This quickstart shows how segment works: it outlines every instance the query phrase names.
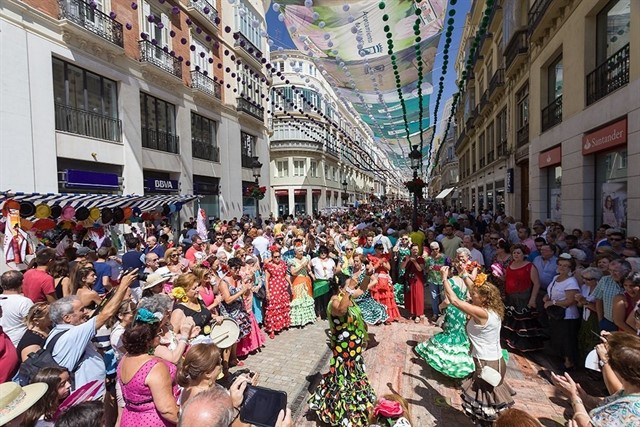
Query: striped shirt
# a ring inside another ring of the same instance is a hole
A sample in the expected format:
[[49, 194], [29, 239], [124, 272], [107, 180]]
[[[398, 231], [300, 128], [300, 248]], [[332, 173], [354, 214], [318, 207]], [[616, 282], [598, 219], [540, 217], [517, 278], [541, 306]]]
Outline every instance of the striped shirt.
[[625, 289], [610, 276], [602, 276], [592, 294], [592, 297], [603, 301], [603, 305], [604, 317], [613, 323], [613, 303], [615, 296], [623, 293]]

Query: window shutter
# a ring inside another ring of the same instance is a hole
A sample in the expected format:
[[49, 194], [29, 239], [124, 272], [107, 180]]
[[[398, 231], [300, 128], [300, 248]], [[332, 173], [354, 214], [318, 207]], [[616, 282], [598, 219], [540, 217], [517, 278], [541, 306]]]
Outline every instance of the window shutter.
[[166, 14], [162, 13], [161, 16], [161, 21], [163, 25], [162, 32], [162, 41], [163, 47], [162, 45], [163, 48], [165, 44], [171, 51], [171, 42], [172, 40], [170, 36], [171, 24], [169, 17]]
[[148, 17], [151, 13], [151, 8], [148, 2], [144, 0], [142, 11], [143, 9], [142, 24], [143, 32], [149, 35], [150, 36], [152, 36], [151, 26], [152, 24], [148, 21]]

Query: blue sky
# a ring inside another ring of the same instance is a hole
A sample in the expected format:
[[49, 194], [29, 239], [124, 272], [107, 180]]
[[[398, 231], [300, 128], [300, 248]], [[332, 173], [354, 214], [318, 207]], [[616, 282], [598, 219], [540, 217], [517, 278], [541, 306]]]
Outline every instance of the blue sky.
[[[455, 6], [449, 5], [447, 12], [452, 9], [456, 11], [454, 18], [455, 20], [454, 29], [449, 57], [449, 62], [445, 78], [443, 94], [438, 113], [438, 123], [435, 125], [440, 125], [442, 114], [446, 101], [457, 91], [455, 69], [453, 67], [459, 46], [464, 23], [465, 17], [469, 10], [472, 2], [471, 0], [459, 0]], [[296, 49], [284, 24], [278, 20], [278, 13], [274, 12], [270, 7], [266, 17], [267, 23], [267, 27], [269, 35], [274, 41], [271, 50], [275, 50], [279, 46], [289, 49]], [[437, 53], [433, 71], [432, 80], [435, 83], [439, 82], [440, 77], [442, 73], [442, 56], [441, 52], [445, 43], [444, 33], [440, 40], [438, 53]], [[436, 86], [430, 100], [431, 125], [433, 125], [433, 112], [435, 105], [437, 86]], [[442, 133], [443, 129], [436, 128], [436, 134]], [[445, 21], [450, 17], [447, 14]]]

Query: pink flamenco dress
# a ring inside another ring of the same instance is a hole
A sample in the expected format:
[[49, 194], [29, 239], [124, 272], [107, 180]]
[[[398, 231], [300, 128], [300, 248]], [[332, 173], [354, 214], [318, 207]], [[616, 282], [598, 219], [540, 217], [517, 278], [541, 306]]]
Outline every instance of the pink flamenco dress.
[[176, 373], [177, 369], [175, 365], [167, 361], [155, 357], [143, 364], [126, 385], [121, 379], [121, 362], [117, 368], [118, 378], [122, 389], [125, 405], [121, 420], [120, 427], [137, 427], [141, 426], [150, 427], [172, 427], [174, 424], [163, 419], [154, 404], [150, 388], [145, 383], [146, 378], [154, 366], [159, 363], [164, 363], [169, 370], [172, 381], [173, 389], [173, 395], [177, 397], [178, 391], [178, 387], [175, 382]]
[[245, 356], [263, 347], [266, 340], [265, 336], [260, 327], [253, 313], [252, 306], [253, 308], [253, 292], [248, 295], [243, 296], [243, 302], [251, 323], [251, 330], [248, 335], [240, 339], [237, 345], [236, 352], [237, 356], [240, 357]]

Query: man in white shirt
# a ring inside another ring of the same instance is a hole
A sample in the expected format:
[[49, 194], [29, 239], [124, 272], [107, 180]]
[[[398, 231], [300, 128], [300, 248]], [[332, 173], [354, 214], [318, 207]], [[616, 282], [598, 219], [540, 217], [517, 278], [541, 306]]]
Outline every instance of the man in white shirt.
[[3, 314], [0, 318], [0, 325], [11, 341], [16, 348], [27, 328], [24, 320], [30, 309], [33, 304], [32, 300], [22, 295], [22, 288], [23, 274], [18, 271], [11, 270], [2, 274], [0, 278], [0, 283], [3, 290], [3, 296], [7, 298], [0, 300], [0, 304]]
[[379, 228], [376, 230], [377, 234], [374, 238], [373, 243], [374, 241], [374, 245], [378, 243], [382, 244], [384, 248], [382, 253], [388, 253], [392, 250], [393, 246], [390, 240], [387, 236], [383, 234], [383, 229]]
[[259, 229], [257, 231], [257, 236], [253, 239], [252, 243], [255, 250], [260, 257], [264, 259], [264, 254], [268, 253], [269, 244], [270, 244], [269, 240], [263, 234], [263, 230]]
[[474, 247], [474, 240], [473, 236], [465, 235], [462, 240], [463, 246], [469, 250], [471, 254], [470, 261], [475, 261], [482, 266], [486, 265], [485, 264], [483, 254], [479, 250]]

